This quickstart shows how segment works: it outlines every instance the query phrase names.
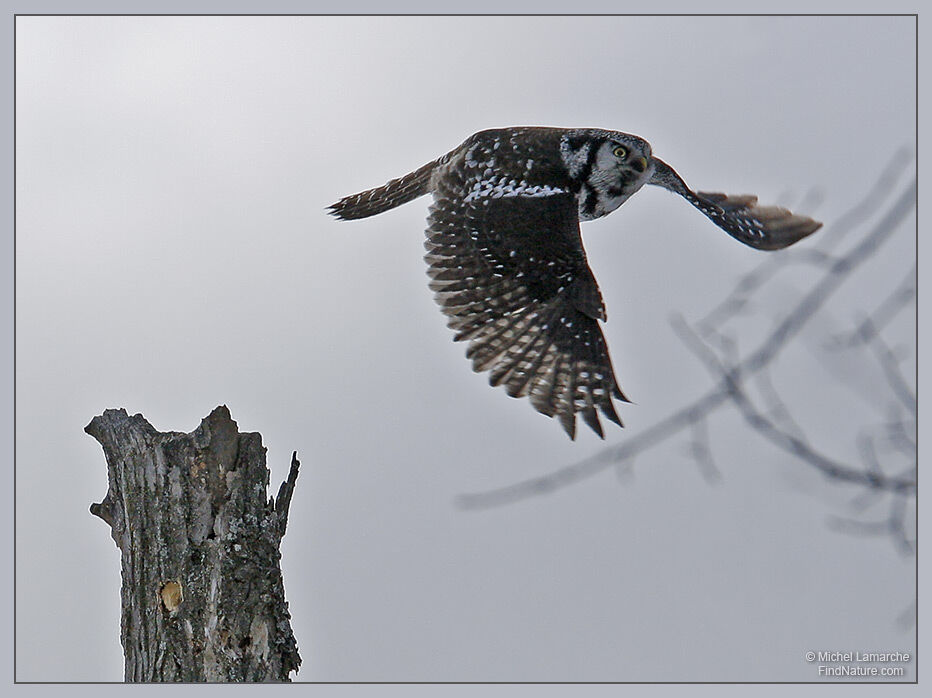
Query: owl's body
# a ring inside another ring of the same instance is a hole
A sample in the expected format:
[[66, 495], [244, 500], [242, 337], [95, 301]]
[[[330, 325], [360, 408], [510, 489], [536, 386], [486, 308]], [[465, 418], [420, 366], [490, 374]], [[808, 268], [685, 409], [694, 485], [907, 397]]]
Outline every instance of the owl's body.
[[652, 156], [650, 144], [636, 136], [608, 130], [518, 127], [477, 132], [452, 152], [385, 186], [344, 198], [330, 208], [338, 218], [352, 219], [372, 216], [432, 192], [426, 244], [431, 287], [458, 341], [469, 341], [468, 355], [476, 372], [489, 370], [491, 385], [503, 385], [511, 397], [527, 396], [538, 411], [558, 418], [570, 437], [574, 439], [577, 413], [602, 437], [598, 411], [621, 426], [612, 398], [627, 401], [617, 383], [600, 324], [606, 317], [602, 299], [583, 250], [579, 223], [612, 213], [644, 184], [656, 184], [680, 194], [738, 240], [760, 249], [780, 249], [815, 231], [821, 224], [781, 209], [755, 206], [756, 197], [693, 193], [667, 164]]

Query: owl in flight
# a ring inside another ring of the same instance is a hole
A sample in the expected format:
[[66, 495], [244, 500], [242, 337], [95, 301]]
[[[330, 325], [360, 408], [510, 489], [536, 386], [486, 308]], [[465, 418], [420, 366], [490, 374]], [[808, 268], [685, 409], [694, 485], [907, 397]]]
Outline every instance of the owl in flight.
[[528, 397], [537, 411], [557, 418], [571, 439], [575, 438], [577, 412], [599, 436], [605, 438], [597, 412], [621, 426], [612, 398], [628, 402], [617, 382], [599, 321], [607, 320], [603, 301], [583, 248], [579, 223], [610, 214], [647, 183], [678, 193], [736, 240], [760, 250], [782, 249], [815, 232], [822, 224], [781, 208], [756, 205], [756, 196], [693, 192], [670, 166], [652, 155], [651, 146], [640, 137], [612, 130], [515, 127], [477, 132], [448, 154], [380, 187], [345, 197], [328, 208], [335, 217], [346, 220], [374, 216], [431, 192], [432, 196], [425, 245], [431, 288], [457, 340], [470, 342], [466, 354], [476, 372], [490, 371], [490, 384], [503, 386], [511, 397]]

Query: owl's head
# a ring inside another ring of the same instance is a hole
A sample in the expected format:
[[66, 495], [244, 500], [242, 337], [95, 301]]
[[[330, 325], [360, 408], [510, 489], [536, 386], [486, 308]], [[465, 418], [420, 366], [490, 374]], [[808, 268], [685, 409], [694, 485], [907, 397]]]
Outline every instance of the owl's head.
[[575, 129], [565, 133], [561, 140], [560, 148], [561, 156], [571, 178], [579, 182], [579, 214], [581, 220], [588, 220], [604, 216], [617, 208], [628, 198], [650, 180], [653, 170], [650, 144], [635, 135], [599, 129]]

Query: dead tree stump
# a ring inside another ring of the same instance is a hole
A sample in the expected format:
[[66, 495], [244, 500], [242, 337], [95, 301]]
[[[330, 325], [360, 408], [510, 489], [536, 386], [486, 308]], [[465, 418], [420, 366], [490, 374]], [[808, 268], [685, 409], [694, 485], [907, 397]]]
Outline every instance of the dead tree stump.
[[216, 408], [192, 433], [159, 432], [141, 415], [128, 416], [124, 409], [107, 410], [84, 429], [102, 445], [108, 466], [109, 489], [103, 501], [90, 507], [91, 513], [105, 520], [122, 555], [122, 606], [121, 637], [125, 658], [125, 680], [135, 682], [231, 682], [286, 681], [301, 661], [291, 626], [280, 566], [280, 545], [300, 464], [294, 454], [288, 479], [281, 485], [277, 498], [266, 498], [269, 475], [260, 433], [240, 433], [226, 406]]

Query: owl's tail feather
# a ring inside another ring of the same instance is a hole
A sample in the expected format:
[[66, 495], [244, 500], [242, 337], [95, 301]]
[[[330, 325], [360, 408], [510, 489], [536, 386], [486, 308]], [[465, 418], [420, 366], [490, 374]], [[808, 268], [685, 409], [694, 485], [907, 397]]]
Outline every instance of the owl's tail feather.
[[358, 219], [373, 216], [411, 201], [429, 192], [431, 175], [436, 167], [443, 162], [444, 157], [425, 165], [415, 171], [397, 179], [392, 180], [382, 186], [345, 197], [328, 207], [328, 212], [338, 218], [344, 220]]

